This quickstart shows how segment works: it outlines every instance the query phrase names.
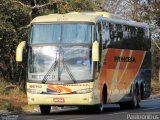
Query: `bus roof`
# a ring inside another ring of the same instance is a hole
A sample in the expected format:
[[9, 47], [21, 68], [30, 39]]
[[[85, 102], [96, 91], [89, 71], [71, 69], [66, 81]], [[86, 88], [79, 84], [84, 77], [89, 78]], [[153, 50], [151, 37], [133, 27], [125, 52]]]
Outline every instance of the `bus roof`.
[[126, 20], [124, 19], [120, 16], [116, 15], [106, 12], [69, 12], [71, 13], [63, 14], [51, 14], [37, 17], [33, 19], [31, 23], [44, 23], [57, 22], [55, 23], [62, 22], [90, 22], [95, 23], [99, 20], [101, 19], [118, 24], [122, 24], [127, 25], [141, 27], [147, 27], [148, 29], [148, 24], [146, 23], [139, 22]]
[[48, 15], [36, 17], [37, 18], [33, 19], [32, 23], [36, 23], [47, 22], [70, 22], [68, 21], [77, 22], [97, 22], [95, 21], [99, 18], [97, 16], [91, 15], [74, 14], [50, 14]]

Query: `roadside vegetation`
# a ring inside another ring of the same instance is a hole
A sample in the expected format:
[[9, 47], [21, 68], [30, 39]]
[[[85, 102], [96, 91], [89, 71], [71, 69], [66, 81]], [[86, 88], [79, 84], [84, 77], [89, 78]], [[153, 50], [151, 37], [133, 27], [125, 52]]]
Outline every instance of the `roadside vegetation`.
[[13, 113], [17, 112], [20, 113], [24, 111], [24, 107], [28, 105], [27, 104], [26, 94], [22, 91], [22, 87], [19, 85], [13, 85], [12, 83], [8, 82], [7, 83], [4, 79], [0, 79], [0, 109], [2, 110], [6, 110], [10, 112], [15, 112]]
[[152, 80], [151, 85], [152, 89], [152, 93], [150, 94], [155, 95], [156, 95], [160, 96], [160, 81], [158, 80]]

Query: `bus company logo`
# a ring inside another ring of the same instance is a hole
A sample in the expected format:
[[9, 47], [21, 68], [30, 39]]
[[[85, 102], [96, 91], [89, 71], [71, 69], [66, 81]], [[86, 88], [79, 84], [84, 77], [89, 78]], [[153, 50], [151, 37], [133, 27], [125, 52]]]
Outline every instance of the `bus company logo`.
[[49, 85], [47, 87], [47, 92], [56, 93], [60, 93], [65, 92], [69, 93], [73, 91], [72, 90], [68, 88], [63, 86]]
[[123, 57], [117, 56], [114, 57], [114, 62], [136, 62], [136, 61], [135, 57], [127, 57], [121, 56]]

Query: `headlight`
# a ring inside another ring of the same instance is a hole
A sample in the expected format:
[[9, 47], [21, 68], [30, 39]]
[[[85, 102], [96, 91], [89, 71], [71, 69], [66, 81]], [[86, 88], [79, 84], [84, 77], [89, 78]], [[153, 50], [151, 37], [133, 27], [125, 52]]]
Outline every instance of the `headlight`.
[[27, 89], [27, 93], [28, 92], [32, 94], [41, 94], [43, 92], [41, 90], [33, 89]]
[[89, 88], [88, 89], [84, 89], [78, 90], [75, 92], [78, 94], [82, 94], [89, 93], [93, 91], [93, 89]]

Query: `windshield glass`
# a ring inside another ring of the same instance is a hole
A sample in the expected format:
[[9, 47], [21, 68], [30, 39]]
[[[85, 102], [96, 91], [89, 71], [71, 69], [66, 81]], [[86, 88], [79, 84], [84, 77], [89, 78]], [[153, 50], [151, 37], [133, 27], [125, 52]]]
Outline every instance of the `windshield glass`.
[[68, 46], [32, 46], [29, 51], [29, 60], [28, 79], [33, 81], [46, 82], [54, 82], [58, 81], [63, 82], [75, 82], [91, 80], [93, 79], [93, 75], [92, 71], [93, 69], [93, 65], [91, 61], [91, 54], [90, 47], [89, 45], [79, 46], [72, 46], [66, 45]]
[[94, 27], [94, 25], [90, 23], [71, 23], [55, 24], [52, 23], [48, 24], [34, 24], [32, 25], [31, 40], [31, 44], [36, 44], [47, 43], [45, 44], [52, 43], [56, 44], [65, 43], [89, 43], [90, 45], [92, 38], [92, 34]]

